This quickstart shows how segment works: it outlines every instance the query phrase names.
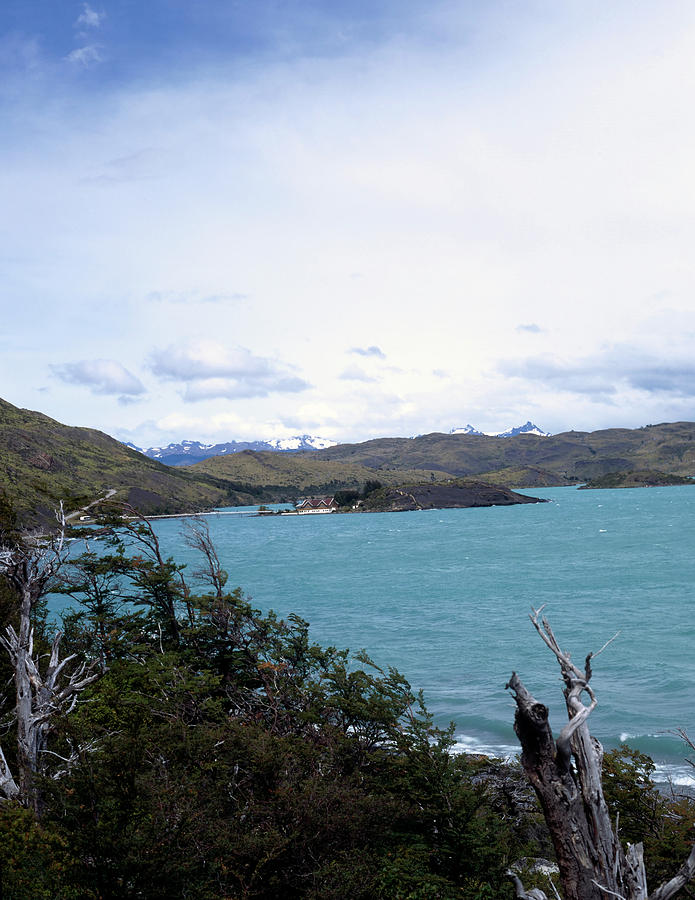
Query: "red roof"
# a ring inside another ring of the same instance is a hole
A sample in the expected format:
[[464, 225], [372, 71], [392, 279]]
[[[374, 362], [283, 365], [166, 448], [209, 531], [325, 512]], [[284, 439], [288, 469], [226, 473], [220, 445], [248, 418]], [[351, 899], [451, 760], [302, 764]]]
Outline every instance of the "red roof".
[[298, 505], [297, 509], [306, 508], [310, 508], [314, 509], [324, 507], [337, 506], [333, 496], [329, 496], [327, 497], [318, 497], [306, 498]]

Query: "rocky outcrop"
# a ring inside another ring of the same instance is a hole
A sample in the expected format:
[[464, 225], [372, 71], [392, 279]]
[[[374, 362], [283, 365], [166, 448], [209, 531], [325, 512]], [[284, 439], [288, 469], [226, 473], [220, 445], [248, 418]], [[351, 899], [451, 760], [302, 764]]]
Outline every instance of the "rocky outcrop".
[[449, 508], [466, 508], [546, 502], [546, 501], [517, 493], [506, 488], [478, 481], [458, 481], [449, 483], [414, 484], [383, 488], [377, 491], [366, 500], [363, 507], [364, 511], [406, 511]]

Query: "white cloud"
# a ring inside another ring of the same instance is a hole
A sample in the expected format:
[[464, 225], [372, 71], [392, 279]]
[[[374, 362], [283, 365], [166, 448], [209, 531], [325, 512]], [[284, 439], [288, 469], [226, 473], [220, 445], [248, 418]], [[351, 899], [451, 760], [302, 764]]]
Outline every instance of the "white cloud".
[[164, 303], [190, 304], [203, 303], [225, 304], [238, 303], [249, 299], [249, 295], [239, 292], [227, 292], [223, 291], [212, 293], [202, 293], [196, 290], [187, 291], [160, 290], [147, 293], [146, 299], [153, 302]]
[[99, 28], [106, 16], [105, 12], [99, 12], [93, 9], [88, 3], [84, 3], [82, 11], [76, 20], [75, 27], [80, 28]]
[[350, 353], [366, 357], [374, 357], [382, 360], [386, 358], [386, 355], [379, 346], [374, 345], [367, 347], [354, 347], [350, 349]]
[[[255, 434], [267, 423], [289, 421], [345, 439], [450, 428], [466, 420], [490, 431], [529, 418], [551, 431], [608, 424], [619, 412], [623, 424], [694, 414], [687, 371], [657, 371], [664, 360], [686, 365], [688, 348], [673, 352], [674, 328], [649, 317], [667, 306], [687, 312], [695, 295], [695, 272], [689, 262], [695, 242], [695, 122], [687, 115], [695, 83], [695, 9], [674, 0], [634, 5], [588, 2], [511, 8], [507, 5], [422, 4], [423, 35], [437, 34], [437, 46], [404, 31], [345, 53], [279, 62], [169, 72], [81, 95], [78, 103], [50, 93], [7, 113], [11, 124], [0, 152], [0, 189], [6, 214], [0, 232], [4, 289], [13, 307], [13, 347], [0, 358], [0, 374], [25, 406], [36, 401], [31, 385], [58, 341], [67, 358], [78, 358], [86, 345], [105, 357], [144, 359], [152, 346], [174, 348], [151, 357], [161, 381], [136, 413], [124, 407], [117, 418], [89, 399], [78, 412], [106, 429], [158, 420], [194, 399], [205, 423], [228, 401]], [[603, 355], [607, 340], [638, 347], [642, 355], [635, 365]], [[50, 413], [65, 420], [77, 415], [72, 397], [53, 389]], [[340, 377], [343, 372], [373, 374], [378, 366], [379, 387]], [[72, 61], [89, 65], [89, 38]], [[219, 351], [193, 349], [203, 339], [214, 340]], [[651, 334], [649, 342], [635, 342], [643, 325]], [[648, 364], [649, 383], [640, 384], [641, 364]], [[218, 348], [227, 341], [249, 349]]]
[[66, 55], [65, 60], [73, 64], [87, 68], [94, 64], [98, 63], [102, 61], [101, 49], [99, 45], [95, 44], [90, 44], [77, 48]]
[[122, 399], [139, 397], [147, 391], [142, 382], [119, 362], [112, 359], [94, 359], [56, 365], [51, 365], [51, 370], [62, 381], [68, 384], [83, 386], [89, 388], [94, 394], [103, 395], [122, 395]]
[[274, 360], [256, 355], [242, 347], [229, 348], [212, 340], [199, 340], [153, 351], [150, 357], [150, 368], [154, 374], [164, 379], [186, 383], [183, 400], [189, 402], [220, 397], [237, 398], [265, 397], [272, 393], [296, 393], [307, 389], [310, 384], [293, 373], [288, 366]]
[[695, 398], [695, 365], [691, 356], [660, 358], [631, 345], [615, 345], [591, 356], [569, 361], [565, 361], [549, 356], [533, 359], [510, 361], [499, 365], [503, 374], [541, 384], [571, 393], [614, 397], [624, 388], [644, 392], [648, 394]]
[[350, 366], [343, 371], [339, 376], [340, 379], [350, 381], [373, 382], [377, 381], [376, 377], [371, 376], [358, 366]]

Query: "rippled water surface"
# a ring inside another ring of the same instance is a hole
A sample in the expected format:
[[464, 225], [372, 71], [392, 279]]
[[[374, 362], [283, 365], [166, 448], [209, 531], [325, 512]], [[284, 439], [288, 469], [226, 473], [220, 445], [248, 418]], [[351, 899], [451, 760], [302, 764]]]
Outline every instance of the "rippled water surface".
[[[512, 726], [514, 705], [504, 685], [515, 669], [530, 690], [553, 710], [555, 724], [561, 725], [563, 708], [557, 665], [528, 622], [529, 608], [543, 604], [563, 647], [579, 661], [618, 631], [620, 635], [595, 662], [593, 682], [600, 704], [592, 715], [592, 731], [609, 747], [624, 739], [673, 768], [685, 755], [680, 742], [667, 732], [681, 725], [695, 734], [695, 704], [691, 690], [695, 679], [695, 541], [695, 486], [585, 492], [570, 488], [535, 491], [552, 502], [537, 505], [379, 514], [268, 517], [210, 516], [207, 520], [232, 585], [241, 585], [260, 609], [299, 614], [310, 622], [313, 637], [321, 643], [366, 650], [380, 665], [395, 665], [424, 696], [439, 725], [454, 720], [462, 747], [516, 747]], [[180, 544], [181, 520], [160, 520], [156, 526], [167, 550], [179, 558], [191, 558], [191, 551]]]

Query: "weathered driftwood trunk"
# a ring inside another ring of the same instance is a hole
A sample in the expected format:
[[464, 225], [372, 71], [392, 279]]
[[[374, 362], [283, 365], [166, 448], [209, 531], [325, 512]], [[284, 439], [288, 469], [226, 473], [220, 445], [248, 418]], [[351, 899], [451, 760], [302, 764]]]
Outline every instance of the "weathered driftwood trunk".
[[18, 630], [10, 625], [0, 637], [0, 644], [7, 651], [12, 665], [16, 699], [15, 712], [17, 727], [17, 778], [13, 777], [3, 752], [0, 748], [0, 798], [20, 801], [39, 812], [40, 800], [35, 783], [36, 775], [44, 772], [48, 740], [57, 715], [68, 712], [75, 706], [79, 694], [97, 677], [85, 663], [79, 664], [68, 674], [65, 667], [77, 657], [73, 654], [60, 660], [61, 632], [54, 636], [47, 666], [41, 666], [34, 656], [32, 614], [63, 562], [62, 554], [64, 521], [61, 509], [59, 538], [54, 542], [40, 544], [19, 540], [11, 546], [0, 546], [0, 570], [17, 592], [19, 603]]
[[[676, 877], [649, 896], [642, 854], [642, 844], [630, 845], [626, 854], [612, 825], [603, 793], [601, 778], [603, 751], [600, 743], [590, 736], [587, 720], [597, 701], [590, 686], [592, 659], [606, 648], [587, 656], [583, 671], [573, 664], [568, 653], [561, 650], [547, 620], [539, 618], [542, 610], [534, 611], [530, 618], [539, 635], [554, 654], [560, 666], [569, 721], [556, 740], [550, 729], [547, 707], [536, 701], [514, 672], [507, 686], [513, 691], [516, 703], [515, 730], [522, 746], [522, 765], [539, 798], [553, 842], [560, 872], [564, 900], [603, 900], [612, 896], [626, 900], [669, 900], [695, 873], [695, 848]], [[524, 894], [517, 885], [517, 896], [542, 896], [542, 892]], [[590, 702], [587, 706], [582, 700], [584, 693]]]

